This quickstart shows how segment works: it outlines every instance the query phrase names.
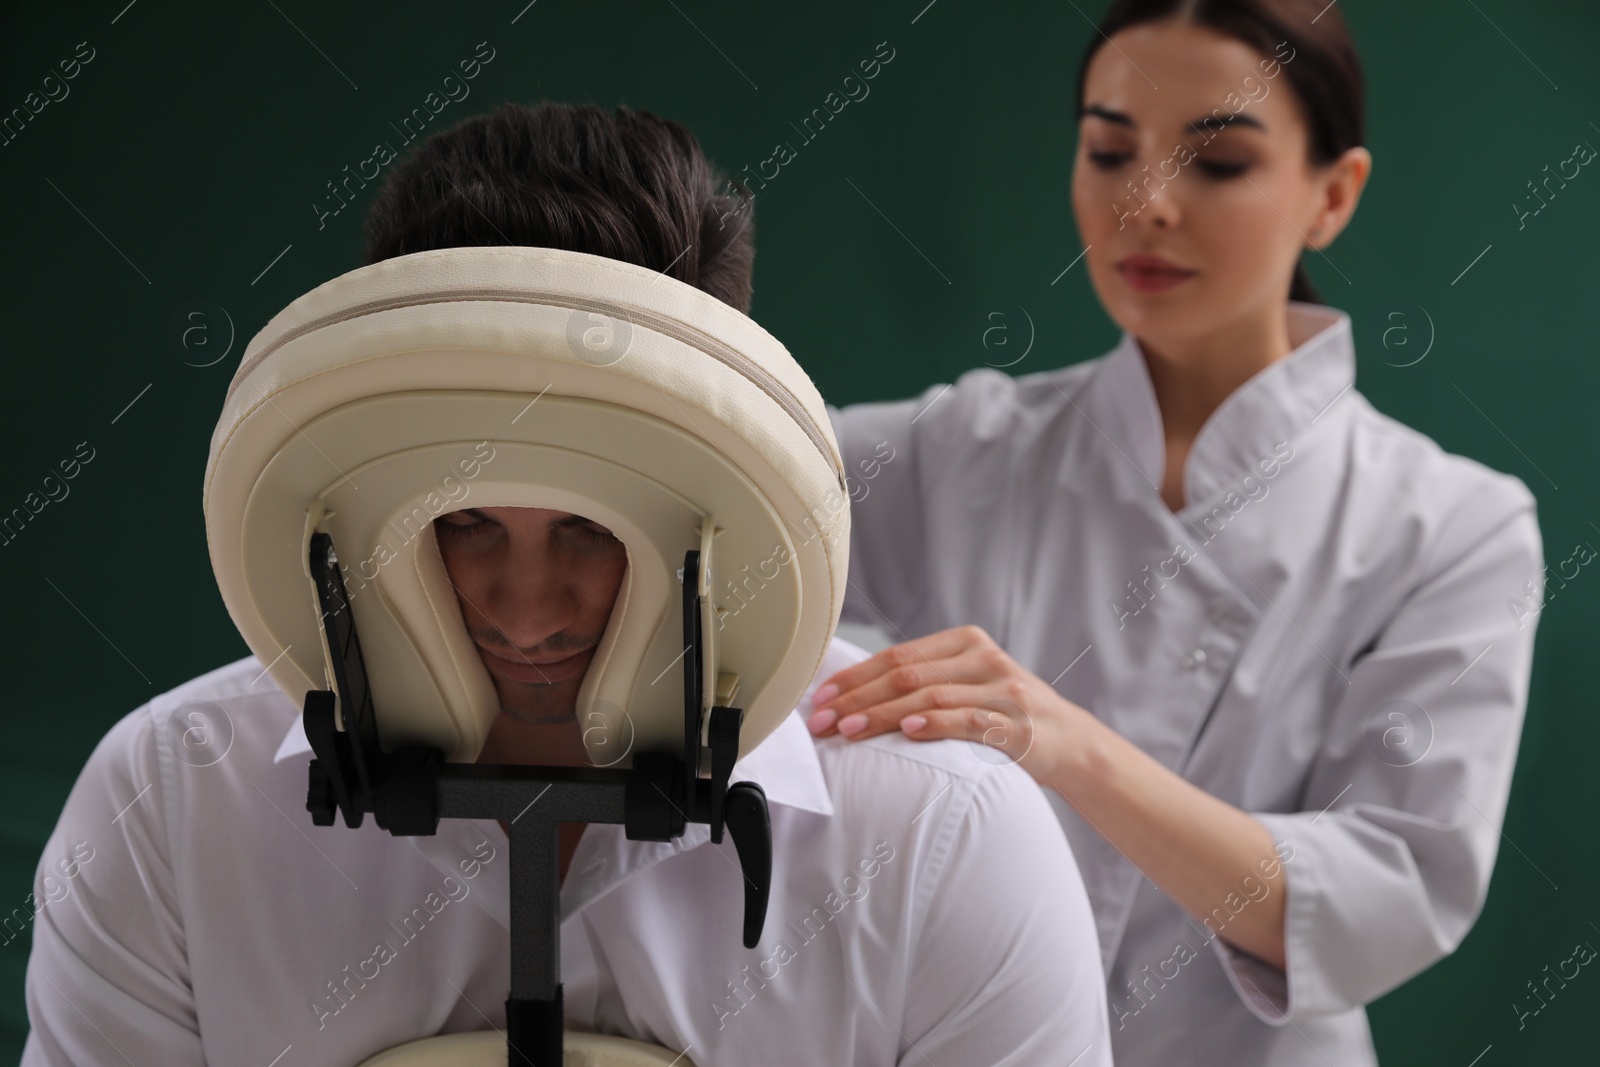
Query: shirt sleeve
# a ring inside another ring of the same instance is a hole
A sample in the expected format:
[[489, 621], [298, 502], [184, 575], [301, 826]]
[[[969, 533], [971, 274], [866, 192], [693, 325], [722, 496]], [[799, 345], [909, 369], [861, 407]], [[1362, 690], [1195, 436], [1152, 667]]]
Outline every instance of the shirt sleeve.
[[841, 621], [882, 626], [895, 643], [908, 640], [940, 627], [930, 597], [935, 591], [928, 524], [934, 505], [933, 483], [952, 484], [958, 478], [992, 482], [988, 460], [1001, 457], [1008, 444], [1002, 411], [1015, 387], [1011, 376], [990, 368], [974, 368], [952, 383], [931, 385], [917, 396], [894, 401], [857, 403], [842, 408], [826, 405], [844, 465], [851, 510], [850, 567]]
[[1312, 767], [1301, 812], [1253, 814], [1269, 828], [1284, 859], [1286, 966], [1282, 971], [1214, 937], [1230, 982], [1251, 1012], [1268, 1024], [1346, 1010], [1375, 1000], [1455, 950], [1482, 911], [1495, 862], [1525, 710], [1544, 565], [1534, 497], [1519, 480], [1509, 479], [1515, 499], [1487, 490], [1471, 497], [1442, 529], [1428, 574], [1403, 603], [1371, 648], [1350, 666], [1319, 758]]
[[1069, 845], [1037, 784], [1016, 766], [996, 766], [978, 781], [944, 846], [935, 850], [941, 861], [925, 867], [916, 898], [928, 901], [926, 913], [913, 932], [900, 1067], [925, 1067], [929, 1064], [981, 1064], [990, 1067], [1108, 1067], [1112, 1062], [1107, 1002], [1098, 938], [1090, 904]]
[[174, 875], [170, 863], [166, 792], [160, 772], [159, 736], [148, 704], [120, 720], [97, 745], [71, 791], [35, 873], [34, 894], [43, 903], [34, 917], [32, 947], [26, 971], [25, 996], [30, 1029], [21, 1060], [22, 1067], [71, 1067], [75, 1065], [128, 1063], [202, 1067], [204, 1062]]

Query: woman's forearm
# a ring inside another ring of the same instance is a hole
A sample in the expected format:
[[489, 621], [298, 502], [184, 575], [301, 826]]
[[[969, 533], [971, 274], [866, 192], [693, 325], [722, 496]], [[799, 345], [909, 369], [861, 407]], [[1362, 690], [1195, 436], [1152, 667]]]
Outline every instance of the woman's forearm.
[[1079, 739], [1057, 764], [1061, 768], [1046, 785], [1056, 789], [1083, 818], [1182, 908], [1231, 944], [1275, 966], [1284, 967], [1284, 876], [1271, 834], [1258, 819], [1184, 780], [1100, 721], [1086, 714], [1085, 730], [1074, 732]]

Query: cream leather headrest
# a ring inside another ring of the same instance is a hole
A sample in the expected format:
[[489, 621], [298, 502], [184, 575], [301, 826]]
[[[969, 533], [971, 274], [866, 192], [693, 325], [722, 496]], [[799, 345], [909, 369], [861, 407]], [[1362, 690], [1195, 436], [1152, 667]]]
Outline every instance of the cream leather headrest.
[[527, 506], [577, 513], [605, 525], [625, 544], [629, 563], [606, 631], [579, 691], [577, 711], [594, 762], [615, 766], [616, 738], [630, 738], [632, 751], [683, 746], [681, 589], [676, 576], [688, 549], [703, 550], [706, 701], [744, 708], [740, 756], [766, 737], [801, 698], [839, 621], [846, 571], [850, 513], [839, 452], [820, 393], [783, 346], [749, 318], [699, 289], [642, 267], [587, 254], [531, 246], [429, 250], [364, 266], [321, 284], [276, 315], [251, 341], [230, 387], [212, 442], [203, 490], [207, 539], [224, 603], [251, 650], [296, 704], [309, 689], [335, 689], [306, 555], [313, 532], [331, 535], [364, 653], [384, 750], [406, 741], [431, 745], [456, 762], [474, 760], [499, 709], [496, 688], [468, 635], [434, 540], [433, 518], [466, 507]]

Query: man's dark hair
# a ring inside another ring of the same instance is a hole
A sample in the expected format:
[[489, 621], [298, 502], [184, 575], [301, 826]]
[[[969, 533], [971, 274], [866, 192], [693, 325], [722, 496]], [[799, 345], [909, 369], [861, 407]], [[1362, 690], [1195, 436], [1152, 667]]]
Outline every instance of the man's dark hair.
[[541, 102], [533, 106], [509, 102], [431, 135], [394, 165], [363, 221], [366, 264], [410, 253], [448, 247], [507, 245], [549, 247], [600, 255], [657, 270], [703, 290], [744, 313], [750, 312], [754, 248], [752, 196], [744, 186], [727, 178], [706, 158], [693, 134], [683, 125], [647, 112], [619, 106], [614, 115], [597, 106]]

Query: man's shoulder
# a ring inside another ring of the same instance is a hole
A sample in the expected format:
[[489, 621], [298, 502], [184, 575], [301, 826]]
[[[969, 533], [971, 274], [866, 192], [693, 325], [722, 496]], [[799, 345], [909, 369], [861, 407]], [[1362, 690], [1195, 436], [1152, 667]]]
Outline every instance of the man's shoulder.
[[[848, 819], [892, 812], [918, 819], [936, 803], [955, 821], [1013, 818], [1058, 826], [1038, 785], [1007, 755], [993, 747], [961, 740], [912, 740], [896, 730], [856, 742], [838, 735], [813, 741], [838, 817]], [[835, 636], [824, 656], [820, 667], [799, 708], [802, 716], [809, 713], [811, 695], [817, 685], [838, 671], [868, 658], [873, 653]]]
[[85, 771], [98, 766], [129, 767], [159, 773], [173, 761], [196, 766], [208, 766], [232, 756], [232, 763], [255, 762], [259, 751], [269, 761], [298, 711], [264, 671], [257, 657], [250, 655], [210, 670], [156, 696], [124, 715], [100, 739]]
[[93, 833], [96, 841], [107, 840], [105, 826], [109, 818], [128, 846], [106, 854], [122, 857], [117, 863], [102, 859], [96, 866], [97, 878], [143, 879], [145, 863], [169, 872], [180, 861], [188, 812], [228, 824], [241, 805], [253, 803], [262, 768], [268, 765], [295, 713], [292, 703], [275, 685], [262, 677], [262, 667], [253, 655], [208, 671], [152, 698], [120, 717], [95, 743], [63, 805], [54, 835], [68, 841]]
[[855, 742], [838, 735], [816, 740], [818, 756], [837, 811], [844, 816], [865, 809], [881, 811], [911, 805], [913, 818], [942, 798], [955, 801], [948, 814], [964, 820], [982, 820], [1013, 815], [1054, 824], [1054, 818], [1037, 783], [1008, 756], [990, 746], [956, 739], [913, 740], [895, 731]]
[[287, 698], [272, 680], [257, 657], [252, 654], [215, 668], [191, 679], [154, 698], [151, 702], [152, 707], [173, 707], [192, 701], [229, 702], [240, 699], [273, 701], [287, 704]]

